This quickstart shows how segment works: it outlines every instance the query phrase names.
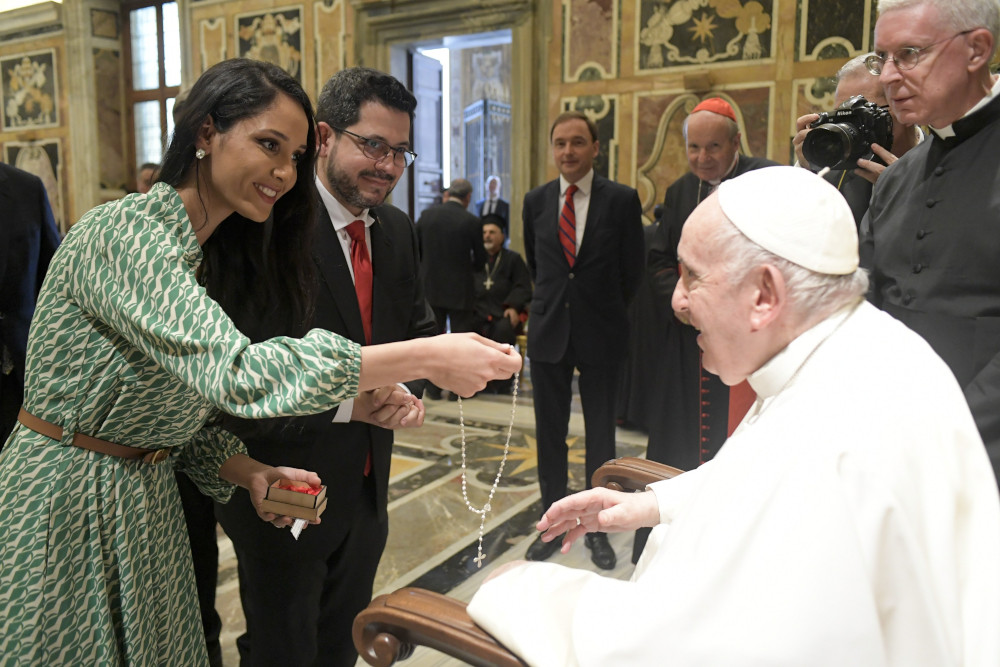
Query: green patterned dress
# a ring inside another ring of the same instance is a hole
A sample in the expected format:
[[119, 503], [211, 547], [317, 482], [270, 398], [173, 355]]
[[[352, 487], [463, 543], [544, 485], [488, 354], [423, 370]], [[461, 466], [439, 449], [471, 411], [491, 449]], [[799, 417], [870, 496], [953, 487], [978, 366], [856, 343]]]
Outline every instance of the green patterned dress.
[[[227, 501], [233, 488], [217, 476], [223, 460], [246, 449], [234, 436], [210, 424], [219, 410], [248, 418], [320, 412], [357, 393], [361, 347], [328, 332], [315, 329], [302, 339], [278, 338], [252, 346], [194, 279], [202, 254], [177, 192], [159, 183], [146, 195], [134, 195], [95, 208], [71, 229], [50, 266], [30, 333], [24, 407], [31, 413], [63, 427], [67, 434], [60, 443], [17, 425], [0, 457], [0, 665], [174, 665], [186, 667], [207, 664], [187, 535], [172, 469], [183, 469], [206, 494]], [[92, 452], [69, 445], [71, 433], [80, 432], [128, 446], [172, 449], [168, 462], [152, 466]]]

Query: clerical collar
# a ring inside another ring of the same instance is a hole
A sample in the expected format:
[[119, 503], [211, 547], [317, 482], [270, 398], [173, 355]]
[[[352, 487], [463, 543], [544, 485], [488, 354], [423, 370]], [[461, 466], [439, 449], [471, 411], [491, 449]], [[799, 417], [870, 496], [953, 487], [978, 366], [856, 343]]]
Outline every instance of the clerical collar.
[[[595, 171], [591, 168], [588, 173], [575, 182], [578, 190], [585, 194], [589, 194], [591, 192]], [[566, 191], [571, 184], [564, 176], [560, 175], [560, 196], [564, 197]]]
[[[929, 126], [932, 132], [941, 139], [947, 139], [953, 137], [963, 140], [974, 134], [984, 126], [996, 118], [997, 112], [996, 105], [991, 105], [1000, 91], [1000, 77], [995, 77], [990, 92], [960, 118], [953, 123], [941, 128], [936, 128]], [[980, 110], [984, 110], [988, 105], [992, 106], [991, 110], [980, 114]]]
[[338, 232], [344, 229], [352, 222], [357, 219], [364, 221], [366, 227], [370, 226], [374, 220], [370, 213], [370, 209], [365, 209], [361, 211], [360, 215], [356, 216], [352, 213], [326, 189], [326, 187], [317, 174], [316, 177], [316, 186], [320, 194], [321, 200], [327, 212], [334, 227]]
[[756, 371], [749, 376], [748, 381], [760, 400], [765, 400], [778, 394], [790, 381], [820, 345], [836, 331], [839, 327], [858, 308], [856, 303], [843, 308], [798, 336]]

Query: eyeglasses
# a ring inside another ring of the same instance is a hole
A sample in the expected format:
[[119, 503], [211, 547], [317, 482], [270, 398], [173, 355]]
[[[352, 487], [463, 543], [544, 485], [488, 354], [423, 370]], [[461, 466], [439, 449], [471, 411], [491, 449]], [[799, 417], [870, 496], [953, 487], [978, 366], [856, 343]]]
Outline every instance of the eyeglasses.
[[363, 154], [367, 157], [377, 162], [382, 160], [391, 152], [394, 154], [393, 159], [396, 165], [400, 165], [407, 169], [417, 158], [417, 154], [404, 148], [393, 147], [382, 141], [377, 139], [369, 138], [341, 128], [333, 127], [332, 129], [349, 135], [360, 140], [359, 146]]
[[914, 69], [919, 62], [922, 53], [934, 46], [951, 40], [959, 36], [970, 33], [974, 29], [969, 29], [923, 47], [905, 47], [897, 50], [891, 55], [874, 53], [867, 56], [864, 61], [867, 69], [872, 75], [880, 75], [886, 61], [891, 59], [898, 70], [905, 71]]

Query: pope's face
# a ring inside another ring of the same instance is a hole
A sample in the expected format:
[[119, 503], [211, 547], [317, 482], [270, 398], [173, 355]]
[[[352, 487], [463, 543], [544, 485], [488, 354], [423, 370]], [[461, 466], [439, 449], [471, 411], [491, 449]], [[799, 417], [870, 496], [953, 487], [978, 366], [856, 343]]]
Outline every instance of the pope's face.
[[681, 275], [673, 294], [671, 305], [678, 319], [693, 326], [698, 330], [697, 343], [703, 352], [702, 362], [705, 369], [717, 375], [728, 385], [735, 385], [745, 379], [753, 369], [748, 369], [745, 350], [751, 330], [749, 305], [752, 301], [747, 282], [731, 285], [726, 274], [725, 258], [712, 243], [712, 231], [726, 220], [717, 201], [717, 195], [713, 194], [695, 209], [684, 225], [678, 249], [678, 256]]
[[686, 146], [688, 162], [692, 172], [703, 181], [718, 183], [732, 168], [739, 145], [739, 132], [731, 136], [733, 123], [730, 119], [710, 111], [701, 110], [691, 114], [687, 121]]

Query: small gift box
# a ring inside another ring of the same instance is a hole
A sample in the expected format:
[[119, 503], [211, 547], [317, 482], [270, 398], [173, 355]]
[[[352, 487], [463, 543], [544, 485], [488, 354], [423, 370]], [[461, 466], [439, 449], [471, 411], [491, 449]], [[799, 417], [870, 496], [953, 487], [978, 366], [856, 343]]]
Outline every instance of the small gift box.
[[310, 521], [314, 521], [320, 517], [326, 506], [326, 486], [313, 487], [305, 483], [284, 479], [280, 479], [270, 486], [265, 497], [261, 503], [261, 509], [268, 512]]

